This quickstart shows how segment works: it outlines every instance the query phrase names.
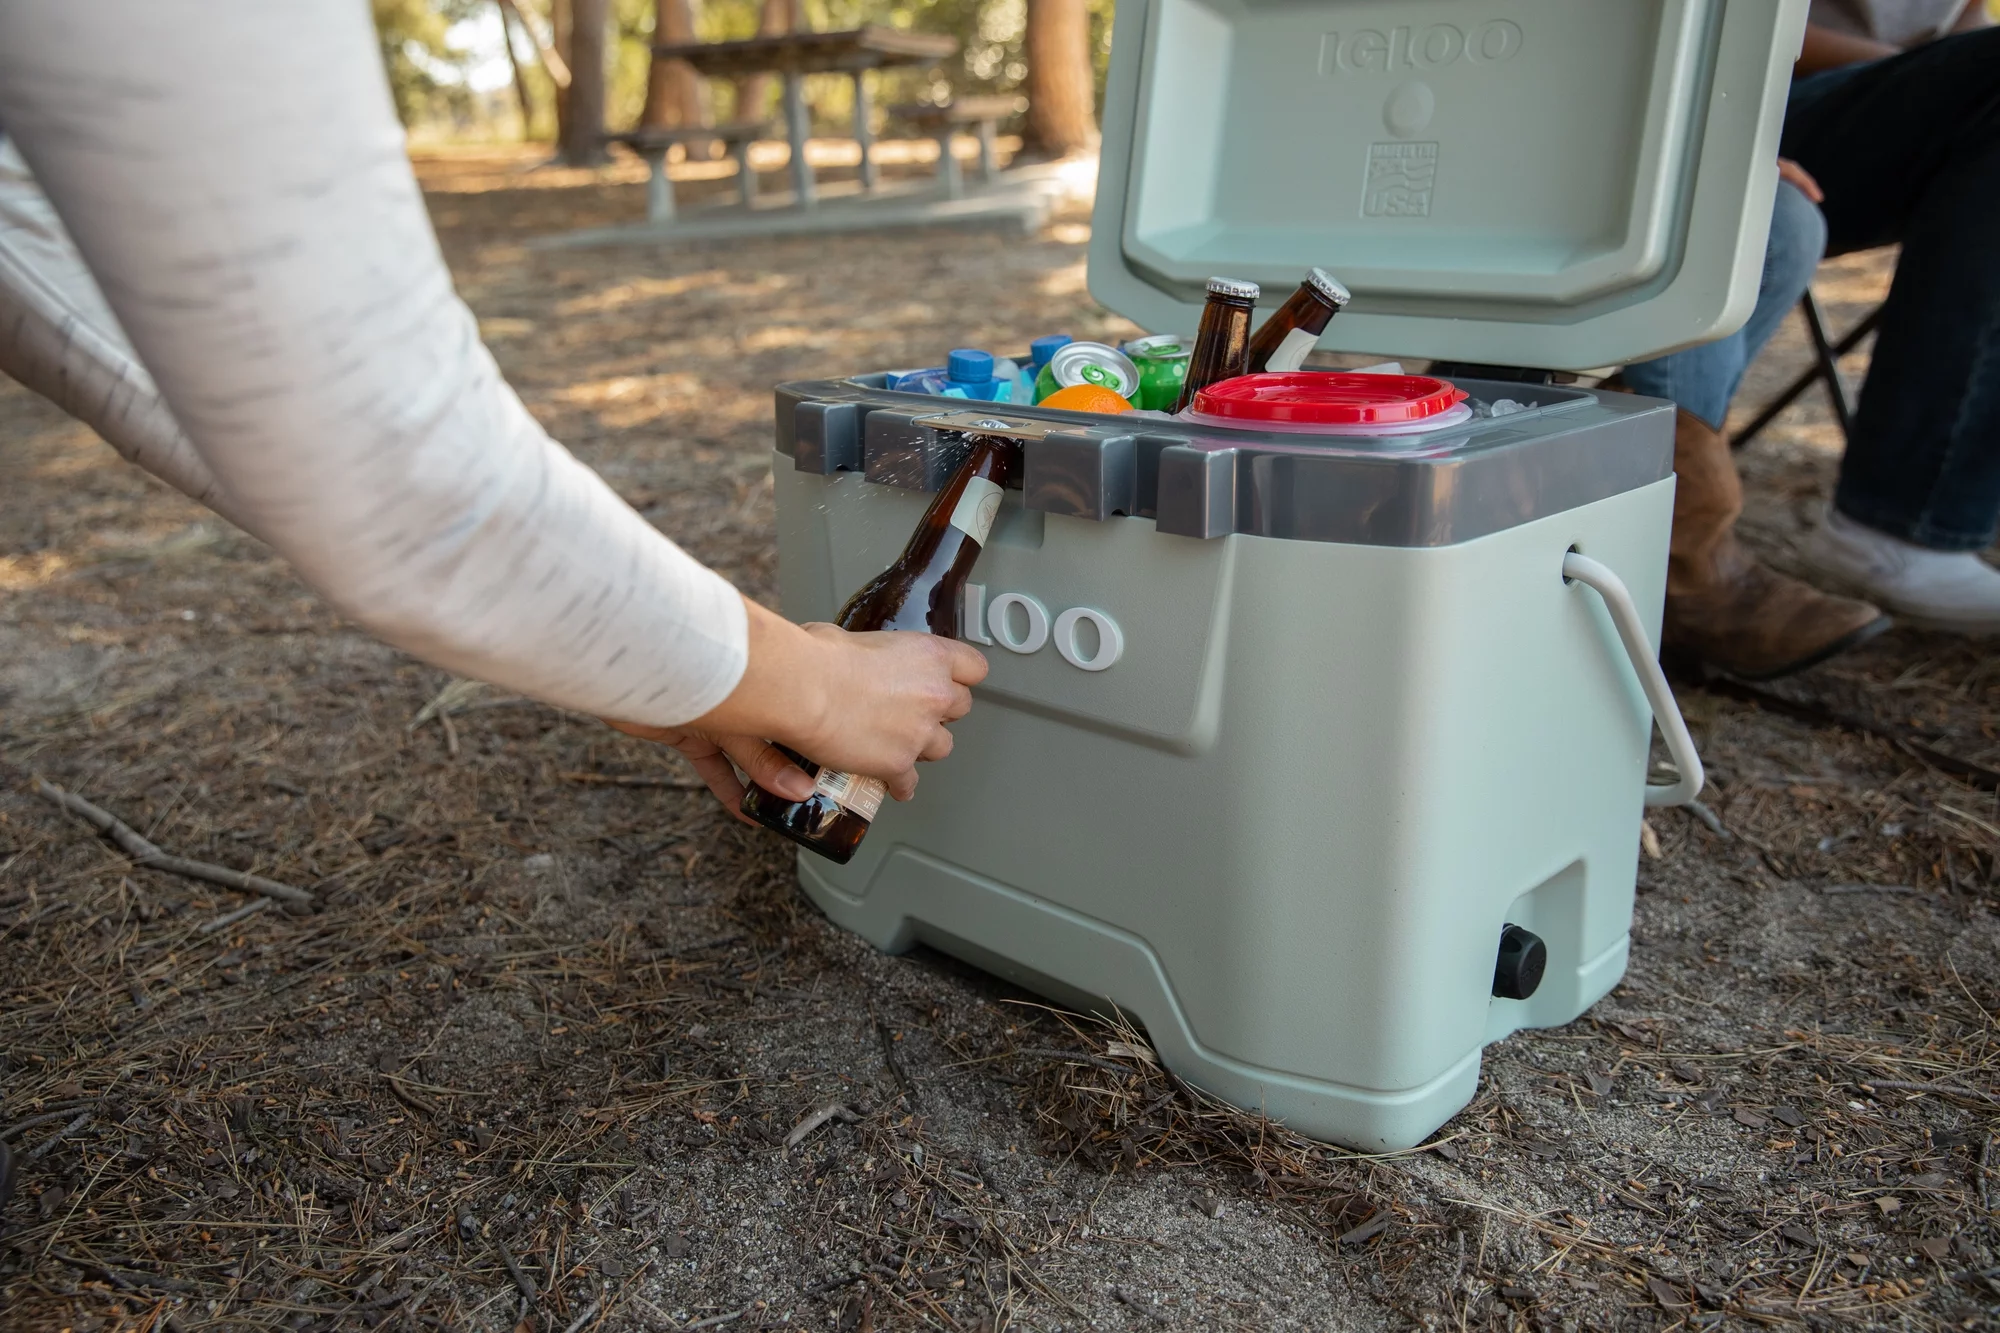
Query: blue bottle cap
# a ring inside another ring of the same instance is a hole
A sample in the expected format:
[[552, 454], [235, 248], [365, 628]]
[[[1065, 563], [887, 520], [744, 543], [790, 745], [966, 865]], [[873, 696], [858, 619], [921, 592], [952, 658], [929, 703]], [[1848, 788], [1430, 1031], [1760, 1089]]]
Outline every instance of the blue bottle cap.
[[986, 383], [993, 379], [993, 357], [987, 352], [974, 349], [953, 349], [947, 355], [947, 373], [950, 380], [963, 383]]
[[1034, 339], [1030, 345], [1032, 364], [1037, 368], [1048, 363], [1056, 350], [1073, 342], [1073, 338], [1066, 334], [1053, 334]]

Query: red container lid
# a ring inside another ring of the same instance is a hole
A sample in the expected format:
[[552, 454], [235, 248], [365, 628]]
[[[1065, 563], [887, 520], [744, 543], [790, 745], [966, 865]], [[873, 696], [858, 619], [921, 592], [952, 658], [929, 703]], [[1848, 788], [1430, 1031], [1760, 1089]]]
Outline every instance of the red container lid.
[[1279, 423], [1298, 425], [1395, 425], [1416, 422], [1447, 412], [1469, 396], [1466, 392], [1440, 379], [1424, 376], [1301, 371], [1247, 375], [1221, 381], [1197, 393], [1191, 408], [1198, 414], [1248, 425]]

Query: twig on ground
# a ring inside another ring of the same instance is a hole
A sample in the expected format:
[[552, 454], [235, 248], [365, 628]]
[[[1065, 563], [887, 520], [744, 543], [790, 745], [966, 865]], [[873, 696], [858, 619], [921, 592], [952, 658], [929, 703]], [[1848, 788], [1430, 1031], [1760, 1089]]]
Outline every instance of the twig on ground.
[[38, 1160], [52, 1151], [54, 1147], [69, 1137], [79, 1132], [90, 1123], [94, 1116], [94, 1111], [87, 1110], [79, 1114], [59, 1131], [23, 1154], [22, 1160], [29, 1162]]
[[180, 1280], [132, 1270], [121, 1270], [56, 1249], [49, 1249], [48, 1256], [56, 1261], [121, 1290], [130, 1290], [141, 1285], [167, 1291], [186, 1292], [198, 1290], [195, 1285]]
[[246, 919], [269, 907], [274, 900], [268, 897], [261, 897], [246, 905], [212, 920], [199, 927], [197, 933], [205, 936], [221, 931]]
[[1990, 1193], [1990, 1161], [1995, 1139], [1993, 1135], [1988, 1134], [1981, 1152], [1978, 1169], [1980, 1202], [1983, 1220], [1990, 1226], [1993, 1221]]
[[1819, 726], [1830, 727], [1886, 740], [1921, 763], [1982, 791], [2000, 791], [2000, 771], [1963, 759], [1934, 748], [1922, 733], [1836, 711], [1814, 700], [1800, 700], [1720, 675], [1699, 682], [1702, 690], [1754, 704], [1770, 712]]
[[1134, 1066], [1088, 1053], [1050, 1048], [1020, 1048], [1010, 1053], [1017, 1056], [1083, 1064], [1118, 1074], [1130, 1074], [1141, 1072]]
[[610, 774], [582, 771], [571, 771], [558, 774], [560, 780], [581, 784], [633, 787], [665, 788], [676, 790], [706, 790], [706, 785], [701, 779], [648, 774], [632, 775]]
[[690, 1333], [694, 1330], [726, 1324], [743, 1318], [753, 1310], [754, 1306], [746, 1306], [736, 1311], [710, 1317], [683, 1325], [684, 1333]]
[[523, 1271], [507, 1246], [503, 1243], [497, 1243], [498, 1252], [518, 1292], [532, 1308], [538, 1300], [538, 1292], [532, 1278]]
[[828, 1121], [837, 1119], [845, 1123], [854, 1123], [860, 1118], [855, 1112], [843, 1104], [835, 1102], [819, 1107], [804, 1117], [793, 1127], [784, 1140], [783, 1149], [787, 1153]]
[[4, 1127], [0, 1127], [0, 1142], [29, 1130], [45, 1124], [58, 1122], [71, 1116], [85, 1103], [69, 1102], [34, 1116]]
[[406, 726], [406, 733], [412, 733], [426, 722], [452, 711], [462, 711], [489, 688], [484, 682], [463, 678], [452, 678], [419, 711]]
[[1861, 1081], [1856, 1085], [1867, 1091], [1887, 1090], [1948, 1095], [1986, 1103], [2000, 1105], [2000, 1097], [1977, 1090], [1935, 1083], [1879, 1080]]
[[1916, 887], [1907, 885], [1890, 885], [1859, 883], [1826, 885], [1819, 891], [1828, 896], [1851, 894], [1870, 893], [1908, 895], [1918, 894], [1922, 891]]
[[582, 1311], [565, 1329], [565, 1333], [576, 1333], [597, 1316], [601, 1305], [601, 1300], [592, 1300]]
[[238, 890], [259, 893], [296, 909], [311, 910], [315, 900], [309, 892], [274, 880], [168, 854], [136, 832], [126, 823], [85, 799], [44, 780], [37, 779], [37, 790], [41, 796], [89, 823], [141, 866]]
[[886, 1022], [871, 1004], [870, 1012], [877, 1034], [885, 1064], [903, 1094], [915, 1108], [920, 1102], [918, 1094], [911, 1080], [899, 1061], [894, 1048], [895, 1038]]
[[1714, 834], [1719, 838], [1725, 841], [1733, 840], [1734, 836], [1712, 809], [1699, 800], [1689, 800], [1681, 808], [1696, 818]]
[[406, 1105], [433, 1118], [442, 1118], [443, 1112], [439, 1106], [407, 1086], [403, 1080], [391, 1073], [384, 1071], [383, 1076], [388, 1083], [392, 1094]]

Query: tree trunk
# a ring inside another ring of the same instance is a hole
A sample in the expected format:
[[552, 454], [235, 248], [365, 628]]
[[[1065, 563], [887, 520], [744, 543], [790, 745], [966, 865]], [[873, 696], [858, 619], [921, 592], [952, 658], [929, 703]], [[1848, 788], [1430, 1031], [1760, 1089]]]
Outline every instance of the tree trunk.
[[1089, 25], [1084, 0], [1027, 0], [1026, 48], [1028, 109], [1026, 134], [1027, 146], [1055, 157], [1096, 144], [1098, 135], [1094, 119], [1094, 78], [1089, 46]]
[[608, 0], [568, 0], [569, 21], [567, 62], [571, 78], [564, 106], [566, 114], [561, 136], [560, 156], [570, 166], [594, 166], [609, 160], [603, 141], [607, 72]]
[[[733, 116], [739, 122], [754, 121], [768, 114], [771, 82], [771, 75], [758, 74], [736, 80]], [[759, 36], [781, 35], [802, 26], [803, 10], [799, 0], [762, 0], [759, 28]]]
[[518, 99], [522, 123], [522, 138], [525, 142], [533, 136], [533, 104], [514, 45], [516, 15], [506, 0], [495, 0], [500, 16], [505, 50], [513, 84]]
[[[685, 61], [655, 62], [650, 65], [646, 101], [640, 122], [642, 126], [681, 127], [703, 124], [700, 84], [694, 70]], [[690, 0], [656, 0], [655, 43], [690, 43], [695, 38], [693, 9]]]

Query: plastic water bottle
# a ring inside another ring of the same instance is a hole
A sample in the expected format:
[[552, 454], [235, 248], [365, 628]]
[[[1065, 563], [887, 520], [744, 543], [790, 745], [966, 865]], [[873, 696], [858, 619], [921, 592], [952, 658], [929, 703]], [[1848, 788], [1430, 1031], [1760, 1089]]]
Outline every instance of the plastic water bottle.
[[975, 349], [955, 349], [949, 352], [946, 366], [908, 373], [899, 377], [891, 387], [898, 391], [990, 401], [1001, 399], [1010, 387], [994, 378], [994, 358], [988, 353]]
[[993, 375], [999, 389], [995, 401], [1006, 402], [1022, 401], [1014, 396], [1014, 390], [1021, 373], [1020, 365], [1013, 358], [997, 357], [994, 362]]
[[1037, 401], [1037, 381], [1041, 371], [1060, 348], [1074, 341], [1068, 334], [1053, 334], [1034, 339], [1030, 345], [1030, 363], [1015, 378], [1009, 400], [1018, 404], [1032, 404]]
[[1003, 386], [994, 378], [994, 359], [989, 353], [975, 349], [954, 349], [948, 353], [946, 367], [946, 384], [942, 391], [944, 395], [990, 401], [1002, 397]]

